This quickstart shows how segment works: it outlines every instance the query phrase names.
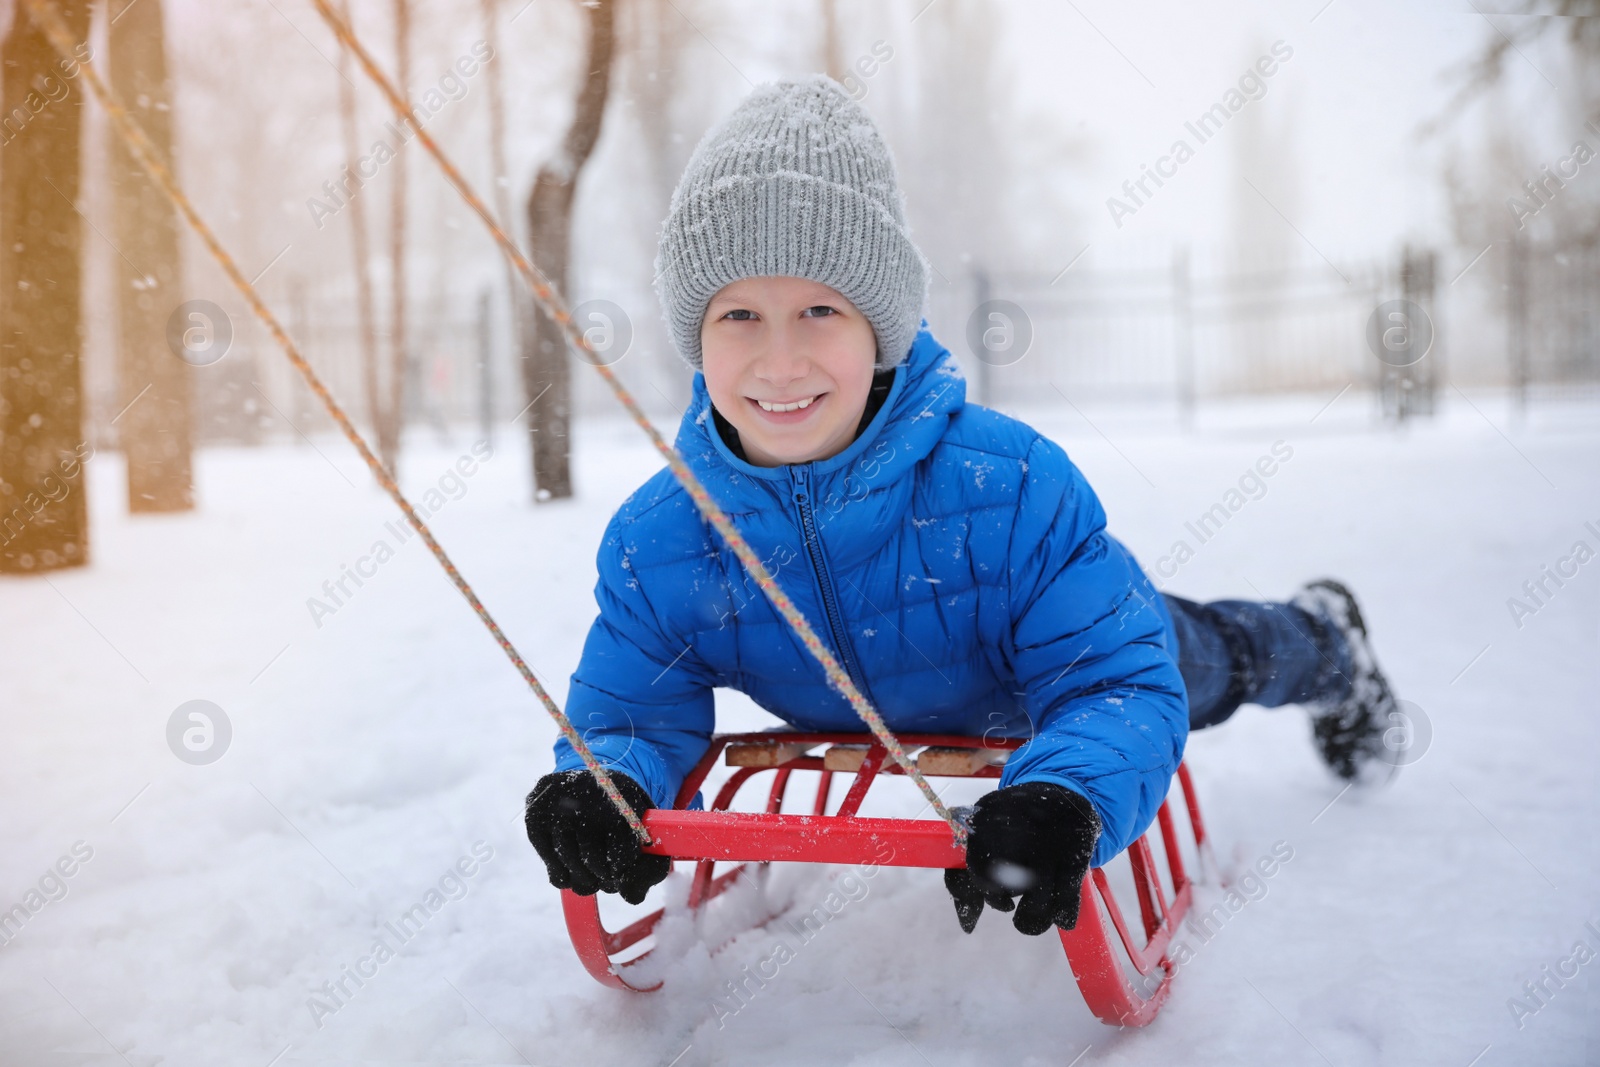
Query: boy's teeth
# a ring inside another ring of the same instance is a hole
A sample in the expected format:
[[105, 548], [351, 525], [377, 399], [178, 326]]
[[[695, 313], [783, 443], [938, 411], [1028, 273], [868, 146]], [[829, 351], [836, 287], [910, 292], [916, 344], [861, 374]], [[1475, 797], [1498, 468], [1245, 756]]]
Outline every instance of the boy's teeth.
[[760, 400], [756, 400], [762, 409], [771, 412], [782, 413], [807, 408], [814, 400], [815, 396], [787, 404], [776, 404]]

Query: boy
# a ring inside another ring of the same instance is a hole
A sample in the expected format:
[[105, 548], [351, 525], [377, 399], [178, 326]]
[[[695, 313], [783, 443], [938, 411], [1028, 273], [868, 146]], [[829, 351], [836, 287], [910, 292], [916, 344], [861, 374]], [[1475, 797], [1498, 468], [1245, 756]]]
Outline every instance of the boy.
[[[1307, 705], [1322, 758], [1344, 779], [1385, 762], [1382, 734], [1394, 705], [1351, 594], [1333, 581], [1311, 583], [1289, 605], [1228, 601], [1201, 605], [1157, 593], [1126, 548], [1107, 534], [1101, 503], [1061, 448], [1020, 422], [967, 402], [961, 371], [921, 322], [929, 269], [909, 236], [891, 155], [869, 116], [835, 81], [819, 75], [759, 87], [698, 145], [674, 195], [659, 245], [657, 287], [676, 348], [699, 373], [675, 446], [894, 731], [1029, 737], [971, 813], [966, 867], [945, 872], [960, 926], [970, 933], [987, 902], [1028, 935], [1075, 925], [1083, 875], [1122, 851], [1149, 826], [1181, 758], [1189, 729], [1216, 725], [1243, 703]], [[801, 730], [858, 730], [858, 718], [665, 470], [618, 509], [598, 554], [597, 617], [572, 682], [566, 709], [635, 810], [669, 805], [713, 730], [713, 688], [731, 686]], [[669, 858], [646, 854], [564, 740], [555, 767], [527, 797], [527, 830], [555, 885], [586, 895], [604, 889], [635, 903], [670, 871]]]

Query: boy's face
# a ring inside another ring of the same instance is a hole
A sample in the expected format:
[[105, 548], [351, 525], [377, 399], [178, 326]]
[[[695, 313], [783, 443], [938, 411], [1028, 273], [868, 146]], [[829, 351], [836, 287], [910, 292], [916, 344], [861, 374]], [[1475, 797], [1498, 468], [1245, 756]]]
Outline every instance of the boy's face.
[[867, 401], [874, 372], [876, 341], [870, 324], [854, 305], [831, 287], [805, 279], [775, 276], [746, 278], [726, 285], [711, 299], [701, 328], [702, 367], [709, 395], [717, 410], [737, 429], [747, 459], [755, 465], [768, 467], [827, 459], [851, 444]]

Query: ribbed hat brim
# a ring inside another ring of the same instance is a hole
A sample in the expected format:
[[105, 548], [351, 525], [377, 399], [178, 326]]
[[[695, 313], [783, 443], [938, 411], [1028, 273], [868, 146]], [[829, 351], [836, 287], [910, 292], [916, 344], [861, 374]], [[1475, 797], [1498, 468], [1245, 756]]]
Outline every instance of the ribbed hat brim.
[[[719, 179], [682, 205], [683, 224], [666, 231], [656, 261], [658, 292], [672, 291], [675, 299], [663, 302], [674, 343], [684, 358], [697, 367], [701, 362], [700, 333], [707, 303], [722, 287], [746, 277], [781, 276], [805, 278], [830, 286], [846, 298], [874, 325], [880, 367], [898, 364], [917, 333], [926, 286], [927, 270], [894, 269], [909, 262], [922, 266], [922, 255], [900, 225], [879, 203], [847, 186], [791, 170], [760, 177], [730, 176]], [[863, 244], [890, 248], [890, 254], [869, 257], [858, 254]], [[909, 306], [918, 310], [914, 318], [899, 310]]]
[[724, 286], [747, 277], [782, 276], [805, 278], [835, 288], [871, 322], [877, 343], [879, 368], [891, 367], [902, 361], [918, 333], [931, 270], [910, 236], [892, 157], [870, 116], [838, 83], [822, 74], [802, 78], [760, 86], [698, 144], [673, 195], [655, 262], [655, 285], [675, 348], [695, 368], [702, 366], [700, 334], [708, 301]]

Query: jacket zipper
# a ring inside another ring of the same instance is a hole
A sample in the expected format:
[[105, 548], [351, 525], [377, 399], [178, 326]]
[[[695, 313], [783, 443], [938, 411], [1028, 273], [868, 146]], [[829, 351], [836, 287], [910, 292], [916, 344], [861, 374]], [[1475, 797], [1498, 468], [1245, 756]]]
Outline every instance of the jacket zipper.
[[809, 466], [791, 466], [791, 475], [796, 490], [793, 494], [809, 556], [822, 594], [823, 604], [835, 647], [849, 676], [861, 694], [876, 706], [868, 689], [851, 645], [847, 638], [833, 583], [825, 561], [815, 521], [810, 492]]

